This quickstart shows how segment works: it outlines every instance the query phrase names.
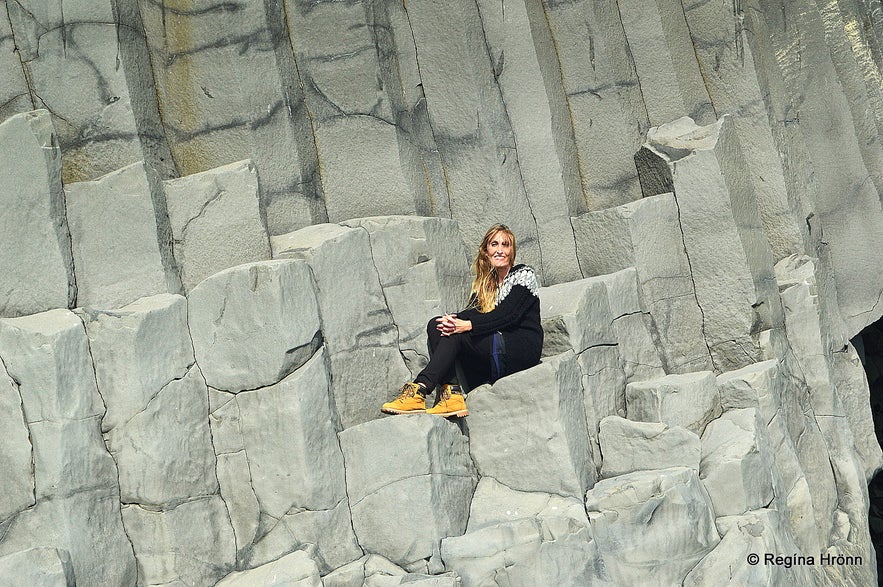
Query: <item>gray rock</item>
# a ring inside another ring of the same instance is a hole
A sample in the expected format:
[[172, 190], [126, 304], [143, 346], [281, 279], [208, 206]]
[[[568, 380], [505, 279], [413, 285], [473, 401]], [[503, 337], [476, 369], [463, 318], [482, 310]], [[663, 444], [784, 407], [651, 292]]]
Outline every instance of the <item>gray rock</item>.
[[319, 575], [319, 569], [308, 553], [299, 550], [259, 567], [245, 571], [236, 571], [228, 575], [216, 584], [217, 587], [250, 587], [256, 585], [260, 585], [268, 587], [322, 587], [323, 583]]
[[0, 557], [0, 580], [10, 585], [19, 585], [33, 587], [70, 587], [76, 585], [76, 580], [68, 551], [51, 548], [31, 548], [26, 550]]
[[407, 571], [396, 565], [384, 557], [374, 554], [369, 554], [322, 577], [323, 587], [363, 587], [369, 581], [376, 581], [391, 578], [394, 582], [398, 578], [407, 575]]
[[15, 40], [6, 4], [0, 7], [0, 105], [0, 121], [6, 120], [16, 114], [31, 111], [34, 107], [19, 55], [15, 51]]
[[612, 319], [605, 282], [597, 278], [589, 278], [538, 289], [541, 305], [544, 335], [543, 356], [551, 356], [560, 354], [572, 349], [575, 354], [579, 354], [591, 347], [605, 345], [612, 345], [616, 343], [615, 334], [611, 327]]
[[[210, 420], [216, 449], [223, 466], [218, 469], [221, 491], [233, 522], [240, 558], [249, 561], [249, 566], [260, 565], [307, 544], [315, 544], [317, 560], [325, 573], [362, 555], [356, 543], [349, 517], [343, 458], [337, 438], [338, 427], [330, 396], [325, 351], [319, 351], [302, 367], [277, 384], [254, 391], [240, 393], [228, 402], [214, 409]], [[245, 464], [234, 470], [230, 467], [237, 463]]]
[[601, 471], [601, 477], [606, 478], [642, 470], [664, 469], [674, 467], [685, 467], [699, 471], [701, 451], [700, 438], [694, 433], [679, 426], [669, 427], [663, 423], [635, 422], [615, 416], [609, 416], [600, 421], [600, 446], [603, 456]]
[[442, 556], [448, 569], [453, 570], [461, 577], [464, 587], [493, 584], [522, 585], [612, 585], [589, 529], [567, 518], [552, 517], [540, 520], [528, 518], [506, 522], [469, 532], [459, 537], [446, 538], [442, 542]]
[[664, 585], [679, 584], [696, 563], [715, 547], [720, 539], [714, 524], [714, 515], [710, 501], [695, 470], [686, 468], [673, 468], [655, 471], [641, 471], [599, 481], [586, 496], [586, 506], [595, 543], [613, 584], [624, 585], [656, 583]]
[[719, 418], [709, 423], [702, 436], [702, 460], [700, 468], [700, 477], [711, 499], [715, 513], [719, 516], [738, 515], [748, 511], [767, 506], [773, 498], [773, 490], [771, 474], [771, 458], [764, 432], [764, 426], [757, 409], [745, 408], [727, 411]]
[[595, 482], [595, 471], [591, 464], [579, 370], [572, 351], [545, 360], [542, 364], [499, 380], [492, 386], [482, 386], [469, 395], [470, 416], [469, 421], [470, 451], [481, 476], [489, 476], [513, 489], [524, 491], [554, 493], [566, 496], [580, 496]]
[[[717, 523], [723, 536], [719, 544], [692, 569], [682, 582], [685, 587], [728, 584], [784, 586], [795, 585], [817, 585], [811, 568], [819, 563], [819, 552], [800, 552], [778, 511], [766, 509], [760, 509], [740, 515], [718, 518]], [[748, 555], [757, 555], [759, 563], [751, 564]], [[781, 563], [775, 564], [775, 557], [780, 557]], [[773, 557], [771, 561], [767, 561], [767, 556]]]
[[65, 185], [66, 209], [70, 230], [77, 285], [77, 305], [105, 309], [119, 308], [141, 297], [162, 293], [177, 293], [176, 276], [163, 265], [163, 245], [159, 242], [157, 216], [143, 163], [138, 162], [91, 181], [72, 183]]
[[608, 416], [625, 416], [626, 412], [625, 394], [626, 384], [626, 377], [619, 351], [620, 346], [601, 346], [588, 349], [579, 355], [578, 364], [580, 369], [587, 429], [592, 457], [596, 471], [601, 471], [602, 457], [599, 441], [599, 428], [601, 420]]
[[170, 294], [160, 294], [138, 300], [113, 311], [79, 310], [78, 314], [85, 324], [99, 391], [106, 408], [101, 427], [105, 432], [128, 421], [146, 408], [149, 402], [171, 381], [183, 377], [194, 361], [193, 349], [187, 324], [187, 300], [182, 296]]
[[868, 481], [883, 467], [883, 453], [874, 433], [874, 423], [870, 407], [870, 393], [867, 375], [854, 346], [849, 342], [843, 351], [833, 353], [832, 384], [840, 399], [854, 439], [857, 454], [862, 463]]
[[135, 504], [122, 506], [122, 519], [128, 535], [132, 537], [132, 542], [138, 562], [139, 583], [156, 584], [213, 585], [233, 569], [235, 561], [235, 549], [234, 536], [223, 500], [217, 495], [194, 499], [178, 505], [172, 509], [158, 511], [141, 507]]
[[554, 517], [567, 519], [577, 526], [589, 527], [589, 523], [582, 500], [577, 498], [545, 493], [517, 491], [509, 488], [490, 477], [483, 477], [477, 485], [471, 502], [467, 532], [471, 532], [495, 525], [525, 518], [545, 519]]
[[626, 411], [628, 419], [643, 422], [661, 422], [671, 426], [682, 426], [700, 435], [707, 423], [720, 413], [720, 399], [714, 375], [707, 371], [679, 375], [674, 374], [650, 381], [629, 383], [626, 388]]
[[662, 194], [613, 208], [587, 213], [572, 220], [583, 271], [588, 275], [601, 275], [635, 267], [642, 305], [649, 314], [660, 352], [667, 373], [680, 373], [711, 368], [708, 346], [704, 342], [702, 330], [702, 315], [696, 299], [689, 260], [684, 249], [684, 236], [681, 229], [677, 202], [672, 194]]
[[201, 282], [188, 296], [188, 320], [197, 362], [210, 387], [234, 392], [275, 384], [303, 364], [312, 356], [318, 345], [319, 315], [309, 267], [303, 262], [281, 260], [246, 264], [222, 271]]
[[0, 300], [0, 316], [14, 317], [72, 305], [76, 296], [76, 290], [61, 180], [61, 156], [49, 114], [45, 109], [13, 116], [0, 124], [0, 204], [4, 211], [0, 219], [0, 247], [4, 252], [0, 257], [0, 271], [4, 276], [3, 296]]
[[0, 470], [4, 471], [3, 481], [0, 485], [0, 524], [15, 514], [35, 504], [35, 493], [32, 449], [29, 434], [29, 430], [22, 411], [22, 405], [18, 387], [5, 371], [0, 360], [0, 426], [5, 432], [5, 441], [0, 447]]
[[[77, 585], [136, 585], [138, 572], [132, 548], [122, 524], [118, 491], [102, 489], [79, 492], [69, 497], [39, 500], [35, 506], [22, 512], [10, 520], [4, 527], [4, 536], [0, 544], [0, 557], [35, 548], [50, 549], [68, 553], [73, 576]], [[0, 575], [4, 582], [8, 577]]]
[[330, 369], [334, 376], [332, 380], [332, 388], [337, 411], [343, 429], [380, 417], [380, 405], [396, 397], [402, 384], [411, 379], [411, 374], [405, 365], [400, 351], [391, 345], [383, 347], [371, 346], [337, 353], [330, 356]]
[[216, 462], [208, 420], [208, 392], [200, 371], [194, 366], [182, 378], [173, 380], [157, 392], [142, 410], [123, 423], [111, 429], [105, 436], [107, 446], [118, 466], [121, 498], [123, 503], [136, 503], [143, 507], [169, 507], [186, 500], [218, 492], [218, 482], [215, 470]]
[[180, 270], [184, 290], [188, 292], [208, 276], [237, 265], [270, 259], [269, 239], [260, 217], [258, 180], [254, 166], [250, 161], [241, 161], [204, 172], [164, 182], [164, 187], [176, 261]]
[[78, 419], [99, 415], [104, 411], [96, 385], [86, 332], [80, 319], [69, 311], [59, 309], [17, 318], [0, 319], [0, 355], [10, 376], [18, 383], [25, 418], [28, 423], [47, 420]]
[[453, 424], [443, 419], [425, 415], [407, 415], [380, 419], [344, 430], [339, 436], [346, 463], [346, 481], [355, 532], [360, 545], [366, 552], [380, 554], [403, 567], [427, 558], [434, 567], [439, 563], [439, 543], [444, 537], [461, 535], [466, 527], [469, 505], [477, 479], [468, 451], [467, 440]]

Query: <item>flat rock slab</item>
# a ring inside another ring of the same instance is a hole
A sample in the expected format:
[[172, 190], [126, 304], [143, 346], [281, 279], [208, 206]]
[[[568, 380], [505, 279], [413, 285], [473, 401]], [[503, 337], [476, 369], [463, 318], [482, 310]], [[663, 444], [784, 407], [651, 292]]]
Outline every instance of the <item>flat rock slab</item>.
[[681, 426], [700, 435], [706, 424], [720, 412], [720, 402], [714, 374], [708, 371], [670, 375], [649, 381], [629, 383], [626, 388], [626, 416], [631, 420], [646, 422], [661, 422], [671, 426]]
[[32, 587], [65, 587], [76, 584], [73, 567], [70, 558], [70, 554], [64, 550], [45, 548], [32, 548], [15, 553], [0, 557], [0, 579], [20, 585]]
[[209, 387], [232, 392], [253, 389], [276, 383], [306, 362], [318, 347], [319, 315], [309, 267], [303, 261], [279, 260], [245, 264], [218, 273], [200, 283], [188, 296], [188, 321], [197, 361]]
[[544, 335], [543, 355], [550, 356], [571, 350], [578, 355], [592, 346], [615, 344], [616, 340], [612, 325], [612, 319], [605, 282], [595, 277], [542, 288], [538, 291], [540, 298]]
[[430, 559], [431, 564], [439, 565], [439, 543], [442, 538], [461, 535], [466, 529], [469, 504], [477, 481], [476, 473], [469, 455], [467, 440], [453, 423], [429, 415], [390, 416], [344, 430], [339, 436], [346, 463], [346, 484], [352, 512], [353, 525], [360, 545], [367, 552], [379, 554], [405, 567], [422, 559]]
[[258, 179], [254, 165], [249, 161], [242, 161], [163, 183], [173, 241], [174, 254], [180, 271], [184, 290], [189, 292], [203, 279], [220, 271], [237, 265], [270, 259], [269, 237], [262, 223], [259, 208]]
[[0, 523], [35, 503], [35, 490], [32, 463], [33, 458], [28, 426], [25, 421], [18, 387], [5, 371], [0, 361], [0, 429], [4, 430], [4, 441], [0, 447], [0, 470], [5, 471], [0, 486]]
[[0, 220], [0, 273], [5, 278], [0, 301], [0, 316], [16, 317], [56, 308], [66, 308], [74, 302], [76, 291], [61, 181], [61, 155], [49, 113], [44, 109], [11, 117], [0, 125], [0, 207], [3, 211]]
[[537, 518], [542, 519], [555, 517], [568, 519], [576, 526], [588, 527], [589, 523], [582, 500], [577, 498], [546, 493], [517, 491], [509, 488], [490, 477], [483, 477], [478, 483], [471, 502], [468, 528], [468, 532], [523, 518]]
[[718, 544], [719, 536], [714, 524], [714, 513], [709, 499], [695, 470], [687, 468], [671, 468], [654, 471], [641, 471], [599, 481], [586, 496], [586, 506], [595, 542], [608, 572], [616, 585], [630, 585], [649, 584], [678, 585], [698, 561]]
[[472, 456], [482, 477], [489, 476], [513, 489], [524, 491], [553, 493], [580, 498], [595, 481], [595, 472], [590, 455], [579, 369], [574, 354], [570, 351], [545, 360], [538, 366], [500, 379], [492, 386], [481, 386], [469, 395], [470, 416], [468, 421]]
[[699, 471], [701, 448], [699, 435], [679, 426], [670, 427], [662, 423], [635, 422], [616, 416], [609, 416], [600, 421], [600, 446], [603, 457], [601, 476], [607, 478], [642, 470], [664, 469], [674, 467], [685, 467]]
[[177, 275], [164, 265], [164, 252], [161, 247], [156, 213], [143, 163], [139, 162], [120, 169], [93, 181], [72, 183], [65, 186], [65, 197], [77, 283], [77, 306], [105, 309], [117, 308], [144, 296], [177, 291], [176, 285]]
[[320, 577], [318, 567], [308, 553], [304, 551], [296, 551], [274, 561], [246, 571], [236, 571], [228, 575], [216, 584], [216, 587], [251, 587], [257, 585], [284, 585], [292, 587], [322, 587], [323, 583]]

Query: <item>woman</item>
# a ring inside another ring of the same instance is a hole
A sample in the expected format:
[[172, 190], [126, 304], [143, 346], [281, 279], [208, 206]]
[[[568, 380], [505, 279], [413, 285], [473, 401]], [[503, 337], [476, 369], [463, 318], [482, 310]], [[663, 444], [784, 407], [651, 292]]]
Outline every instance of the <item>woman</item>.
[[[431, 361], [413, 381], [402, 386], [399, 397], [383, 405], [381, 411], [392, 414], [427, 413], [442, 416], [467, 416], [468, 412], [460, 387], [453, 383], [455, 361], [459, 361], [466, 379], [473, 387], [539, 364], [543, 341], [537, 280], [533, 269], [525, 265], [515, 265], [516, 238], [509, 228], [501, 224], [490, 228], [483, 238], [473, 265], [475, 276], [467, 309], [455, 314], [448, 314], [431, 319], [427, 327]], [[425, 396], [440, 385], [436, 407], [426, 410]]]

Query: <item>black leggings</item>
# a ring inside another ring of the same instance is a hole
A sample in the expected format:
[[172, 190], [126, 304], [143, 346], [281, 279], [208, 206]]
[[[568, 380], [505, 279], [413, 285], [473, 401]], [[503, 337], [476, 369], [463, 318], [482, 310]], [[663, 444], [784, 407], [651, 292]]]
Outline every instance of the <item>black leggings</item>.
[[468, 332], [444, 336], [438, 331], [436, 318], [432, 318], [427, 325], [428, 344], [430, 352], [430, 362], [417, 376], [414, 381], [425, 385], [428, 392], [432, 392], [437, 385], [456, 382], [455, 363], [459, 363], [466, 381], [459, 382], [463, 388], [468, 384], [472, 389], [484, 383], [493, 382], [506, 374], [505, 355], [505, 346], [502, 334], [498, 332], [475, 336]]

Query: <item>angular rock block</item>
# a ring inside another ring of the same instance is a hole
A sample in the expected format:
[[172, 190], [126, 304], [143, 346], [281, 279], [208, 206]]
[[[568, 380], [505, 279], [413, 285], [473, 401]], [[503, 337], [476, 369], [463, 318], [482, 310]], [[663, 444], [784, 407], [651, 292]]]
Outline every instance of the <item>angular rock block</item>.
[[856, 444], [856, 450], [864, 468], [868, 481], [883, 467], [883, 453], [874, 433], [874, 422], [870, 407], [870, 391], [868, 385], [868, 376], [853, 345], [849, 342], [843, 351], [833, 353], [832, 383], [840, 399]]
[[118, 468], [121, 499], [123, 503], [135, 503], [141, 506], [168, 507], [195, 497], [218, 493], [218, 482], [215, 470], [216, 462], [208, 420], [208, 391], [200, 371], [194, 365], [182, 378], [174, 380], [162, 387], [143, 409], [128, 420], [107, 432], [105, 436], [108, 449], [114, 457]]
[[89, 349], [93, 359], [98, 388], [106, 408], [101, 427], [105, 432], [128, 421], [139, 412], [143, 411], [160, 390], [174, 379], [182, 378], [194, 361], [193, 350], [187, 323], [187, 301], [182, 295], [160, 294], [143, 298], [114, 311], [81, 310], [77, 313], [84, 322], [89, 341]]
[[[118, 491], [90, 490], [64, 498], [41, 500], [33, 507], [17, 515], [4, 526], [4, 537], [0, 545], [0, 557], [35, 548], [41, 549], [41, 553], [59, 551], [63, 565], [66, 557], [70, 564], [77, 585], [136, 585], [138, 578], [136, 559], [122, 523]], [[10, 578], [18, 579], [19, 575], [8, 576], [0, 574], [5, 583]]]
[[[761, 359], [755, 336], [761, 331], [782, 326], [781, 304], [775, 288], [772, 254], [763, 231], [756, 200], [733, 126], [732, 117], [723, 117], [718, 123], [699, 127], [688, 116], [649, 131], [647, 148], [661, 160], [662, 173], [671, 179], [677, 204], [685, 249], [698, 303], [702, 313], [702, 330], [716, 369], [720, 371], [734, 370]], [[652, 177], [657, 172], [647, 169], [639, 172]]]
[[[699, 562], [687, 575], [682, 582], [685, 587], [732, 584], [741, 585], [817, 585], [812, 568], [819, 563], [819, 553], [800, 551], [780, 513], [774, 510], [758, 509], [741, 515], [718, 518], [717, 525], [723, 535], [720, 543]], [[770, 564], [766, 559], [767, 554], [781, 558], [781, 564]], [[758, 556], [758, 563], [752, 564], [748, 557], [753, 554]], [[808, 562], [808, 557], [812, 557], [812, 562]]]
[[228, 575], [216, 584], [216, 587], [249, 587], [257, 585], [284, 585], [294, 587], [323, 587], [323, 582], [320, 577], [318, 567], [307, 552], [299, 550], [259, 567], [244, 571], [236, 571]]
[[218, 273], [200, 283], [188, 296], [188, 321], [197, 361], [209, 387], [232, 392], [253, 389], [276, 383], [309, 360], [320, 343], [318, 309], [309, 267], [304, 262], [281, 260], [245, 264]]
[[16, 44], [8, 14], [7, 7], [5, 3], [0, 9], [0, 105], [0, 120], [5, 120], [16, 114], [30, 111], [34, 108], [29, 93], [25, 74], [21, 67], [21, 59], [15, 50]]
[[601, 476], [607, 478], [642, 470], [651, 470], [675, 467], [685, 467], [699, 471], [701, 452], [700, 436], [680, 426], [669, 427], [663, 423], [635, 422], [615, 416], [609, 416], [600, 421], [600, 445], [603, 456]]
[[707, 426], [702, 436], [702, 461], [700, 469], [700, 476], [713, 504], [715, 512], [718, 516], [736, 515], [768, 505], [773, 498], [773, 491], [771, 475], [772, 460], [768, 450], [762, 422], [756, 409], [749, 408], [727, 411]]
[[351, 220], [341, 224], [352, 227], [360, 227], [368, 231], [373, 261], [393, 320], [398, 330], [399, 346], [414, 376], [428, 363], [428, 351], [426, 343], [426, 324], [431, 317], [460, 310], [467, 304], [465, 297], [471, 282], [466, 263], [467, 253], [455, 221], [439, 218], [390, 216]]
[[31, 548], [12, 554], [0, 557], [0, 577], [17, 585], [26, 585], [34, 587], [64, 587], [77, 584], [69, 553], [63, 550], [41, 547], [43, 548]]
[[661, 422], [670, 426], [681, 426], [697, 434], [701, 434], [707, 423], [720, 413], [720, 400], [714, 374], [707, 371], [693, 373], [669, 375], [649, 381], [629, 383], [626, 388], [626, 411], [628, 419], [641, 422]]
[[692, 279], [689, 260], [684, 249], [684, 237], [681, 231], [677, 201], [672, 194], [662, 194], [613, 208], [588, 213], [573, 219], [573, 227], [583, 270], [587, 275], [602, 275], [634, 267], [643, 304], [649, 314], [667, 372], [679, 373], [711, 368], [710, 356], [702, 335], [702, 314], [697, 302]]
[[411, 379], [411, 375], [404, 363], [401, 352], [391, 345], [382, 347], [365, 347], [333, 354], [330, 358], [330, 369], [333, 374], [332, 387], [337, 412], [339, 415], [342, 428], [346, 428], [380, 417], [379, 405], [397, 396], [402, 383]]
[[0, 319], [0, 355], [10, 376], [18, 383], [25, 417], [28, 423], [46, 420], [74, 419], [100, 415], [104, 410], [96, 386], [86, 333], [80, 319], [69, 311], [60, 309], [12, 319]]
[[270, 260], [269, 238], [260, 216], [258, 180], [254, 165], [249, 161], [242, 161], [178, 179], [163, 182], [175, 256], [185, 292], [189, 292], [204, 279], [220, 271], [245, 263]]
[[594, 538], [602, 560], [615, 585], [655, 584], [664, 585], [679, 585], [690, 569], [719, 543], [720, 538], [714, 524], [714, 513], [709, 499], [695, 470], [686, 468], [672, 468], [654, 471], [641, 471], [599, 481], [586, 497], [586, 506]]
[[478, 478], [469, 455], [467, 440], [455, 425], [442, 419], [421, 415], [387, 417], [344, 430], [338, 435], [346, 463], [346, 484], [352, 512], [353, 527], [360, 545], [366, 552], [379, 554], [404, 567], [423, 559], [429, 559], [432, 566], [439, 566], [439, 543], [444, 537], [461, 535], [466, 529], [469, 505]]
[[21, 399], [17, 385], [7, 374], [0, 360], [0, 429], [4, 430], [4, 441], [0, 446], [0, 470], [4, 471], [3, 479], [0, 483], [0, 525], [14, 514], [35, 504], [35, 490], [32, 463], [33, 456], [28, 427], [23, 414]]
[[233, 533], [224, 503], [220, 496], [202, 497], [183, 503], [172, 509], [155, 511], [146, 509], [136, 505], [125, 505], [122, 509], [122, 519], [127, 534], [131, 537], [138, 563], [139, 580], [147, 584], [213, 584], [232, 570], [235, 562], [235, 546]]
[[625, 416], [625, 398], [626, 378], [618, 346], [601, 346], [588, 349], [579, 355], [578, 364], [580, 368], [587, 429], [593, 461], [596, 471], [601, 471], [602, 457], [599, 441], [599, 426], [602, 419], [608, 416]]
[[61, 156], [49, 113], [45, 109], [13, 116], [0, 125], [0, 207], [4, 211], [0, 218], [0, 271], [4, 278], [3, 296], [0, 300], [0, 316], [13, 317], [37, 313], [55, 308], [66, 308], [74, 303], [76, 291], [61, 179]]
[[516, 491], [509, 488], [490, 477], [484, 477], [478, 482], [471, 503], [467, 533], [491, 526], [524, 518], [537, 518], [542, 520], [549, 518], [565, 518], [577, 526], [589, 527], [589, 523], [582, 500], [577, 498], [545, 493]]
[[590, 278], [542, 288], [538, 291], [540, 297], [544, 336], [543, 355], [550, 356], [560, 354], [572, 349], [575, 354], [579, 354], [591, 347], [595, 346], [616, 344], [615, 334], [611, 326], [612, 318], [608, 302], [608, 295], [604, 281], [596, 278]]
[[237, 394], [221, 406], [215, 400], [211, 417], [212, 432], [219, 458], [220, 487], [236, 533], [236, 546], [241, 558], [252, 566], [273, 560], [307, 544], [315, 545], [317, 560], [325, 573], [362, 556], [350, 526], [343, 458], [337, 438], [338, 427], [330, 394], [325, 351], [319, 351], [302, 367], [277, 384], [255, 391]]
[[324, 587], [341, 587], [377, 585], [379, 587], [387, 582], [394, 584], [408, 574], [405, 570], [383, 557], [375, 554], [370, 554], [341, 567], [326, 575], [322, 579]]
[[544, 519], [523, 519], [506, 522], [469, 532], [459, 537], [446, 538], [442, 541], [441, 552], [447, 569], [455, 571], [460, 577], [464, 586], [497, 584], [518, 585], [584, 585], [611, 584], [588, 527], [575, 523], [570, 519], [553, 517]]
[[581, 497], [594, 482], [596, 475], [590, 456], [579, 370], [573, 353], [569, 352], [547, 359], [538, 366], [500, 379], [492, 386], [482, 386], [469, 395], [470, 412], [469, 425], [471, 454], [482, 477], [488, 476], [513, 489], [523, 491], [553, 493], [566, 496]]
[[157, 217], [143, 162], [139, 162], [113, 172], [93, 181], [66, 184], [65, 189], [66, 206], [70, 230], [77, 285], [77, 306], [105, 309], [117, 308], [144, 296], [177, 291], [177, 274], [165, 265], [164, 256], [168, 255], [160, 241]]
[[597, 277], [606, 284], [609, 305], [613, 320], [613, 326], [624, 371], [627, 381], [640, 381], [663, 376], [665, 372], [662, 367], [662, 361], [648, 327], [649, 317], [645, 317], [638, 291], [637, 273], [634, 267]]

